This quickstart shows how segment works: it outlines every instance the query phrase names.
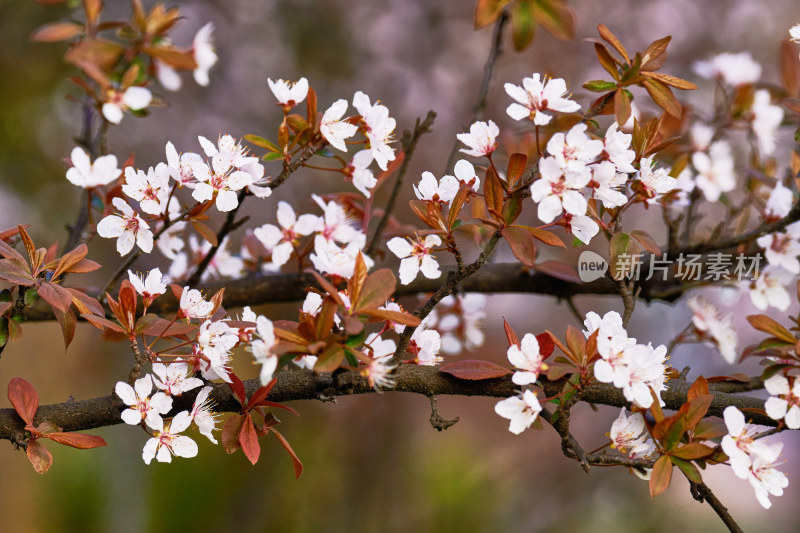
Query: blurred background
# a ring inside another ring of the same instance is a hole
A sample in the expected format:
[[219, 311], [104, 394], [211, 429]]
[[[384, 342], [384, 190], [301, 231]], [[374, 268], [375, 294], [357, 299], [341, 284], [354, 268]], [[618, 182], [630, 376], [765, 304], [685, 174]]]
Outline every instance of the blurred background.
[[[110, 446], [88, 452], [50, 445], [56, 462], [45, 476], [36, 475], [23, 454], [0, 442], [0, 516], [5, 527], [18, 533], [45, 531], [118, 532], [235, 529], [239, 531], [618, 531], [725, 531], [711, 508], [692, 501], [685, 481], [677, 473], [668, 493], [651, 502], [646, 484], [623, 469], [595, 468], [588, 474], [561, 455], [559, 439], [550, 428], [514, 436], [493, 410], [495, 400], [483, 398], [440, 398], [441, 415], [462, 420], [443, 434], [430, 428], [428, 398], [390, 393], [338, 399], [338, 403], [295, 402], [302, 418], [283, 416], [281, 428], [306, 466], [301, 480], [294, 479], [290, 462], [274, 439], [263, 441], [261, 462], [253, 468], [240, 453], [230, 457], [198, 435], [199, 458], [145, 466], [140, 458], [145, 436], [135, 428], [118, 426], [97, 431]], [[154, 109], [147, 120], [128, 116], [110, 134], [110, 150], [122, 161], [133, 151], [140, 167], [164, 160], [164, 144], [170, 139], [180, 151], [199, 151], [197, 135], [258, 133], [274, 139], [279, 113], [265, 79], [308, 77], [323, 107], [360, 89], [388, 106], [402, 131], [431, 108], [439, 114], [432, 133], [426, 136], [411, 165], [408, 183], [426, 169], [440, 176], [457, 132], [464, 131], [477, 95], [492, 29], [472, 30], [473, 0], [181, 1], [184, 19], [172, 34], [177, 44], [188, 46], [198, 28], [213, 20], [219, 60], [207, 89], [196, 86], [186, 75], [182, 92], [163, 94], [171, 105]], [[509, 136], [523, 128], [503, 113], [509, 101], [501, 87], [538, 71], [564, 77], [580, 103], [591, 101], [579, 85], [604, 76], [585, 37], [594, 37], [596, 23], [606, 23], [630, 50], [642, 50], [655, 38], [674, 36], [663, 71], [695, 81], [702, 87], [687, 99], [699, 108], [711, 105], [712, 84], [692, 74], [691, 62], [725, 51], [749, 51], [764, 66], [764, 80], [777, 82], [778, 45], [800, 19], [800, 6], [794, 1], [578, 0], [570, 3], [576, 13], [576, 40], [562, 43], [540, 29], [532, 46], [518, 54], [507, 41], [489, 97], [488, 115]], [[67, 158], [79, 131], [79, 107], [64, 97], [75, 90], [64, 80], [71, 70], [62, 63], [64, 45], [31, 43], [28, 37], [37, 26], [69, 15], [65, 8], [40, 6], [31, 1], [0, 0], [0, 194], [0, 229], [26, 222], [37, 243], [65, 242], [64, 226], [74, 219], [80, 192], [64, 179]], [[23, 338], [2, 352], [0, 384], [18, 375], [35, 384], [43, 404], [110, 394], [114, 383], [126, 375], [130, 358], [124, 347], [101, 340], [98, 331], [82, 323], [66, 355], [56, 323], [25, 324]], [[796, 503], [800, 495], [800, 435], [781, 433], [790, 486], [768, 512], [759, 506], [749, 485], [725, 467], [712, 468], [703, 475], [746, 531], [796, 531], [800, 526]], [[564, 305], [547, 297], [500, 295], [489, 298], [485, 348], [466, 356], [505, 362], [505, 344], [499, 317], [502, 313], [519, 332], [562, 331], [575, 321]], [[672, 306], [640, 303], [629, 330], [642, 342], [667, 343], [687, 325], [690, 316], [684, 300]], [[307, 193], [343, 190], [340, 180], [301, 171], [270, 200], [244, 209], [255, 225], [274, 220], [274, 202], [284, 198], [301, 211], [310, 208]], [[573, 410], [573, 431], [587, 450], [601, 445], [618, 410], [580, 405]], [[690, 378], [736, 372], [711, 348], [695, 345], [676, 348], [670, 364], [694, 368]], [[735, 290], [716, 290], [708, 295], [726, 310], [736, 310], [742, 346], [757, 339], [743, 318], [755, 308]], [[119, 260], [110, 241], [97, 240], [90, 256], [107, 266], [87, 283], [101, 285]], [[575, 301], [581, 312], [622, 310], [617, 298], [583, 297]], [[290, 317], [297, 309], [284, 304], [260, 309], [273, 318]], [[136, 265], [139, 270], [166, 264], [156, 252]], [[109, 16], [129, 14], [127, 2], [109, 2]], [[247, 355], [237, 356], [236, 369], [253, 376]], [[512, 259], [508, 248], [501, 248], [496, 259]], [[401, 208], [398, 217], [413, 221]], [[661, 229], [652, 232], [663, 243]], [[3, 394], [0, 407], [10, 406]]]

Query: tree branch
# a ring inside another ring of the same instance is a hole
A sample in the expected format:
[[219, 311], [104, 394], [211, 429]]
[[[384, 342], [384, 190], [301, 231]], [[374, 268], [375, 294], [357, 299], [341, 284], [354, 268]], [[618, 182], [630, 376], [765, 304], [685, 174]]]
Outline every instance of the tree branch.
[[727, 509], [717, 498], [705, 483], [697, 484], [690, 482], [690, 491], [695, 500], [700, 502], [707, 501], [731, 533], [741, 533], [743, 531], [730, 514]]
[[[435, 367], [404, 364], [395, 370], [396, 385], [391, 391], [422, 394], [426, 396], [447, 395], [481, 396], [501, 398], [509, 397], [519, 392], [519, 387], [512, 383], [510, 377], [479, 381], [461, 380], [439, 371]], [[357, 371], [342, 371], [335, 374], [321, 374], [308, 370], [283, 370], [276, 374], [278, 381], [268, 396], [269, 400], [279, 402], [332, 398], [345, 395], [376, 393], [368, 381]], [[35, 420], [36, 425], [47, 419], [67, 431], [79, 431], [123, 423], [119, 415], [126, 407], [118, 397], [111, 395], [92, 399], [39, 406]], [[712, 383], [708, 385], [715, 397], [708, 412], [709, 416], [721, 416], [725, 406], [734, 405], [741, 409], [764, 409], [764, 400], [715, 391], [720, 384]], [[620, 390], [608, 384], [595, 384], [581, 390], [581, 402], [621, 407], [630, 405]], [[24, 441], [24, 423], [13, 409], [0, 409], [0, 438], [18, 443]], [[217, 412], [238, 412], [242, 409], [224, 382], [213, 385], [211, 396]], [[661, 394], [668, 409], [677, 410], [686, 401], [688, 384], [677, 382]], [[182, 410], [191, 409], [197, 390], [175, 398], [172, 415]], [[549, 381], [545, 379], [542, 386], [548, 396], [554, 396], [563, 389], [564, 381]], [[777, 422], [764, 415], [749, 411], [747, 417], [757, 424], [775, 427]], [[245, 381], [248, 396], [261, 386], [258, 379]]]

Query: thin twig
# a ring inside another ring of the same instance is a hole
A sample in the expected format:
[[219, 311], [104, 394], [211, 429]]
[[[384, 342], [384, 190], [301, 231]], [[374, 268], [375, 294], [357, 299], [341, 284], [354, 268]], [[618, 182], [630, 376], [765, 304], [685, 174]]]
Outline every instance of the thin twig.
[[422, 123], [418, 118], [412, 133], [406, 132], [403, 143], [404, 157], [391, 192], [386, 204], [383, 214], [376, 227], [375, 232], [365, 252], [369, 256], [373, 255], [381, 241], [382, 234], [394, 209], [396, 201], [401, 191], [405, 176], [410, 162], [419, 140], [425, 133], [429, 132], [436, 117], [435, 111], [429, 111]]
[[[488, 93], [490, 87], [496, 64], [503, 51], [503, 36], [505, 27], [509, 19], [508, 12], [504, 9], [496, 23], [495, 23], [491, 46], [488, 58], [484, 66], [484, 73], [477, 99], [470, 121], [465, 125], [465, 129], [478, 120], [482, 119], [486, 109]], [[446, 162], [444, 173], [447, 173], [454, 163], [458, 152], [459, 141], [456, 141], [451, 149]]]
[[[415, 310], [414, 314], [422, 320], [427, 317], [436, 305], [443, 299], [454, 291], [459, 282], [467, 278], [476, 272], [483, 266], [495, 247], [501, 237], [499, 230], [494, 233], [477, 259], [461, 271], [451, 271], [447, 276], [445, 281], [433, 295], [422, 305]], [[409, 344], [416, 327], [406, 326], [403, 331], [398, 342], [398, 346], [392, 359], [392, 364], [399, 364]]]
[[735, 533], [740, 533], [743, 531], [730, 514], [727, 509], [714, 494], [711, 490], [705, 483], [697, 484], [690, 482], [690, 491], [695, 500], [701, 502], [706, 501], [721, 519], [730, 532]]
[[[190, 287], [198, 284], [206, 270], [218, 251], [225, 237], [240, 226], [242, 222], [235, 220], [237, 214], [243, 203], [244, 198], [247, 196], [247, 188], [240, 190], [238, 197], [238, 204], [233, 210], [229, 211], [222, 226], [217, 234], [217, 244], [213, 246], [206, 254], [200, 262], [186, 284]], [[322, 140], [308, 145], [296, 158], [289, 163], [285, 165], [283, 171], [267, 185], [272, 191], [283, 183], [299, 168], [309, 159], [326, 145], [326, 141]]]

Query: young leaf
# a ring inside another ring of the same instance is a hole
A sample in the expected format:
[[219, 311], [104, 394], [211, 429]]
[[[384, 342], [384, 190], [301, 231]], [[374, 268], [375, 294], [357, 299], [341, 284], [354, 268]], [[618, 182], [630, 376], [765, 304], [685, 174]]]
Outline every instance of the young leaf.
[[52, 455], [42, 443], [39, 440], [35, 439], [28, 443], [26, 454], [37, 473], [43, 474], [47, 472], [51, 466], [53, 461]]
[[252, 420], [250, 414], [248, 413], [244, 415], [240, 432], [238, 438], [238, 442], [247, 458], [254, 466], [258, 461], [260, 453], [260, 445], [258, 441], [258, 436]]
[[7, 391], [8, 397], [12, 405], [22, 420], [28, 425], [33, 425], [33, 420], [39, 405], [39, 398], [37, 393], [33, 386], [25, 380], [19, 377], [15, 377], [10, 380]]
[[46, 434], [43, 436], [58, 443], [64, 445], [79, 449], [89, 449], [98, 447], [107, 446], [106, 441], [102, 438], [103, 437], [72, 432], [55, 432]]
[[[508, 323], [503, 316], [504, 328], [505, 331], [509, 345], [509, 346], [514, 345], [519, 345], [520, 341], [517, 335], [513, 329]], [[546, 336], [549, 338], [549, 335]]]
[[508, 226], [502, 229], [502, 234], [508, 243], [515, 257], [520, 260], [523, 264], [529, 267], [533, 267], [535, 263], [535, 243], [533, 238], [529, 232], [522, 228], [512, 226]]
[[293, 463], [294, 470], [296, 478], [299, 478], [303, 470], [303, 466], [301, 462], [296, 454], [293, 450], [289, 443], [281, 433], [273, 427], [270, 427], [269, 430], [273, 433], [290, 456]]
[[663, 493], [670, 486], [673, 465], [668, 456], [663, 456], [658, 459], [654, 465], [649, 482], [649, 485], [651, 497], [655, 497]]

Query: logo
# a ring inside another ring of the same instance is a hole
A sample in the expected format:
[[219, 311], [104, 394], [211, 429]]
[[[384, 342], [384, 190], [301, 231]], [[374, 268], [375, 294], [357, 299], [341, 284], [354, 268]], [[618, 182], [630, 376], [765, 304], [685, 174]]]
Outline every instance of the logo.
[[586, 283], [594, 281], [603, 277], [608, 270], [609, 266], [608, 262], [600, 255], [590, 250], [586, 250], [581, 253], [579, 257], [578, 268], [578, 273], [581, 280]]

